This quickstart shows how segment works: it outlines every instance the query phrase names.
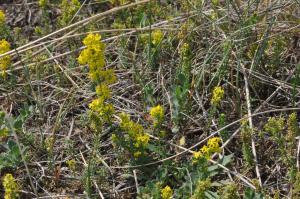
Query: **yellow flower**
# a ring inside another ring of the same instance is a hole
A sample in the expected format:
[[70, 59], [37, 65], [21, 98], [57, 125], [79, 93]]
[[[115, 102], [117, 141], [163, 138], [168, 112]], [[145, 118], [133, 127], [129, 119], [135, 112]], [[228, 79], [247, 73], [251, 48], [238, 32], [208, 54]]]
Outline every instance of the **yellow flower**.
[[101, 47], [104, 47], [104, 43], [103, 45], [101, 41], [101, 36], [98, 34], [93, 34], [92, 33], [88, 34], [85, 38], [84, 37], [83, 44], [86, 46], [90, 48], [102, 50]]
[[170, 186], [167, 185], [167, 186], [162, 189], [161, 191], [161, 195], [162, 199], [170, 199], [172, 197], [173, 193], [173, 191]]
[[109, 87], [105, 84], [101, 84], [97, 86], [96, 89], [96, 93], [99, 97], [103, 99], [103, 100], [108, 99], [111, 97], [111, 91]]
[[203, 155], [200, 151], [192, 153], [194, 154], [194, 158], [196, 159], [200, 159]]
[[77, 59], [79, 63], [79, 64], [83, 65], [88, 63], [90, 52], [88, 49], [85, 49], [81, 51], [79, 57]]
[[193, 152], [193, 156], [192, 161], [193, 164], [196, 164], [198, 161], [199, 160], [203, 157], [204, 157], [204, 154], [200, 151], [195, 151], [197, 152]]
[[142, 153], [139, 151], [138, 151], [134, 153], [134, 157], [136, 158], [140, 157]]
[[214, 88], [213, 91], [211, 102], [212, 105], [217, 106], [220, 102], [222, 99], [224, 95], [224, 89], [221, 87], [218, 86]]
[[10, 44], [4, 39], [3, 38], [0, 42], [0, 53], [2, 54], [10, 50]]
[[153, 123], [154, 127], [158, 127], [163, 121], [164, 117], [164, 110], [162, 106], [158, 105], [156, 106], [151, 108], [150, 111], [150, 115], [153, 121]]
[[210, 148], [208, 146], [204, 145], [201, 149], [200, 151], [204, 154], [206, 155], [209, 154], [210, 150]]
[[67, 160], [66, 162], [68, 166], [68, 167], [73, 173], [75, 171], [76, 167], [76, 161], [73, 159], [69, 159], [71, 160]]
[[146, 148], [150, 139], [150, 137], [147, 133], [146, 135], [145, 131], [141, 124], [136, 123], [130, 119], [129, 115], [125, 114], [126, 113], [121, 113], [120, 116], [121, 121], [120, 124], [120, 128], [128, 134], [129, 142], [131, 142], [136, 149], [141, 149]]
[[115, 75], [114, 70], [111, 69], [107, 70], [104, 69], [105, 63], [105, 59], [104, 54], [105, 46], [102, 42], [101, 40], [101, 36], [98, 34], [88, 34], [83, 40], [83, 42], [86, 47], [86, 49], [82, 50], [79, 55], [77, 59], [79, 63], [79, 64], [83, 65], [87, 64], [89, 67], [89, 76], [92, 81], [97, 83], [100, 84], [105, 84], [107, 85], [115, 83], [117, 79]]
[[152, 43], [155, 45], [157, 45], [162, 41], [163, 37], [163, 34], [161, 30], [156, 30], [152, 32], [152, 37], [151, 35], [152, 39]]
[[221, 151], [220, 145], [218, 144], [222, 141], [221, 140], [219, 137], [215, 137], [208, 140], [208, 146], [210, 150], [211, 153], [215, 153], [216, 152], [220, 153]]
[[18, 198], [18, 195], [19, 187], [16, 181], [12, 175], [13, 174], [6, 174], [3, 179], [3, 186], [5, 191], [4, 198], [7, 199], [14, 199]]
[[94, 111], [96, 112], [100, 112], [97, 110], [101, 110], [104, 102], [102, 99], [98, 98], [96, 99], [95, 99], [89, 104], [89, 108]]
[[117, 142], [118, 139], [116, 134], [112, 134], [112, 136], [111, 137], [113, 142]]
[[3, 138], [7, 137], [9, 134], [9, 130], [7, 128], [3, 128], [1, 129], [0, 127], [0, 139]]
[[148, 143], [150, 139], [149, 135], [142, 133], [144, 134], [139, 134], [141, 135], [136, 136], [135, 141], [136, 139], [135, 147], [140, 148], [138, 147], [145, 146], [148, 144]]
[[55, 141], [52, 135], [51, 137], [47, 137], [45, 140], [45, 145], [46, 149], [48, 152], [52, 152], [53, 147], [54, 145], [54, 141]]
[[199, 180], [192, 196], [191, 199], [202, 199], [206, 198], [205, 194], [205, 190], [206, 191], [211, 187], [211, 183], [212, 184], [210, 179], [205, 179], [207, 180]]
[[215, 153], [219, 153], [221, 152], [221, 148], [219, 142], [220, 144], [221, 140], [219, 137], [214, 137], [209, 139], [207, 145], [204, 145], [200, 150], [200, 151], [192, 153], [194, 154], [194, 158], [193, 162], [194, 162], [204, 156], [207, 159], [209, 159], [211, 155]]
[[120, 126], [122, 129], [127, 130], [129, 126], [129, 124], [131, 121], [129, 115], [123, 112], [119, 115], [121, 120]]
[[[117, 79], [115, 75], [114, 70], [105, 70], [104, 65], [105, 67], [105, 59], [104, 55], [105, 45], [102, 43], [100, 34], [88, 34], [83, 40], [83, 44], [87, 47], [81, 51], [77, 59], [79, 63], [83, 65], [87, 64], [89, 67], [89, 76], [92, 81], [97, 84], [96, 89], [96, 93], [98, 96], [98, 98], [92, 101], [89, 105], [89, 107], [92, 111], [90, 115], [90, 120], [91, 118], [93, 128], [96, 129], [101, 126], [105, 122], [109, 123], [112, 121], [112, 117], [115, 111], [113, 105], [105, 102], [105, 100], [111, 98], [111, 91], [108, 85], [115, 83]], [[71, 0], [75, 2], [78, 0]]]
[[115, 110], [112, 104], [108, 104], [104, 103], [104, 99], [100, 98], [96, 98], [98, 99], [94, 99], [89, 105], [89, 107], [92, 111], [96, 113], [99, 118], [100, 118], [105, 122], [110, 122], [111, 120], [112, 115], [114, 114]]
[[117, 78], [116, 77], [113, 69], [109, 69], [107, 70], [99, 71], [98, 74], [98, 78], [99, 78], [101, 82], [103, 82], [107, 84], [112, 84], [116, 82], [117, 80]]
[[112, 104], [106, 104], [103, 108], [101, 112], [100, 111], [99, 115], [105, 122], [111, 122], [113, 114], [115, 113], [115, 110]]
[[0, 24], [4, 24], [6, 20], [6, 18], [5, 14], [1, 9], [0, 12]]
[[[6, 56], [0, 58], [0, 71], [2, 74], [2, 76], [5, 76], [6, 75], [6, 71], [11, 62], [11, 57], [10, 55], [6, 55]], [[9, 51], [10, 51], [10, 45], [5, 39], [1, 39], [3, 40], [0, 40], [0, 55], [5, 53]]]
[[104, 65], [105, 65], [104, 56], [104, 48], [102, 51], [100, 48], [96, 49], [93, 48], [95, 47], [90, 48], [90, 47], [85, 48], [87, 49], [82, 50], [78, 58], [77, 59], [79, 63], [79, 64], [84, 65], [84, 64], [88, 64], [90, 68], [90, 71], [94, 71], [103, 69]]
[[49, 0], [39, 0], [39, 6], [43, 8], [45, 8], [49, 2], [47, 1]]
[[188, 43], [184, 43], [180, 49], [180, 53], [182, 57], [186, 57], [188, 54], [190, 47], [189, 49], [189, 44]]

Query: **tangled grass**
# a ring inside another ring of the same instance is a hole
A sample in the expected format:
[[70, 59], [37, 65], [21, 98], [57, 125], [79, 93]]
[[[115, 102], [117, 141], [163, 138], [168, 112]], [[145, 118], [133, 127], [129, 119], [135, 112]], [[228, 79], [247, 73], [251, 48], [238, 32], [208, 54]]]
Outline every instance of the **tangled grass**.
[[0, 4], [0, 147], [0, 170], [2, 178], [1, 194], [6, 198], [131, 198], [147, 199], [194, 198], [246, 199], [267, 198], [300, 198], [300, 143], [299, 139], [300, 39], [300, 3], [295, 0], [271, 1], [225, 1], [179, 0], [173, 1], [93, 0], [15, 1]]

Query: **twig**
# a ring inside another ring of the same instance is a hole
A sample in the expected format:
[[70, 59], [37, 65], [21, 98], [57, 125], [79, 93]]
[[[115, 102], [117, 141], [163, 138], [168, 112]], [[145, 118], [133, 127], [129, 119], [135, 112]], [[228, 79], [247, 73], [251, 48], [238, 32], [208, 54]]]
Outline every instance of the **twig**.
[[136, 169], [133, 170], [133, 171], [135, 182], [136, 189], [138, 194], [140, 193], [138, 182], [137, 178]]
[[[252, 115], [251, 110], [250, 96], [248, 80], [247, 75], [245, 71], [244, 66], [242, 66], [244, 73], [245, 88], [246, 94], [246, 100], [247, 104], [248, 116], [249, 126], [252, 132], [253, 132], [253, 124], [252, 117], [249, 117]], [[263, 186], [259, 169], [258, 164], [256, 151], [255, 142], [252, 134], [251, 139], [252, 151], [255, 164], [255, 168], [257, 177], [260, 185], [261, 187]]]
[[298, 165], [296, 165], [298, 169], [299, 172], [300, 166], [299, 158], [300, 154], [300, 140], [298, 136], [298, 144], [297, 151], [297, 155], [296, 160], [297, 158], [297, 163], [296, 164]]

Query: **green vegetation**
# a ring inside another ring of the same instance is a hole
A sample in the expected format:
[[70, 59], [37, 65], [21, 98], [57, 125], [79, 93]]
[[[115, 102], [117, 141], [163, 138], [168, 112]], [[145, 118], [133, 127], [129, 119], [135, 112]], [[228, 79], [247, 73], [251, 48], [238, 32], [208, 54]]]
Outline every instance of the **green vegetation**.
[[0, 4], [0, 171], [1, 177], [0, 194], [5, 199], [28, 198], [88, 198], [187, 199], [239, 199], [300, 198], [300, 161], [299, 100], [300, 42], [299, 38], [300, 22], [300, 2], [294, 0], [272, 1], [167, 0], [163, 1], [147, 0], [46, 0], [26, 1], [12, 0]]

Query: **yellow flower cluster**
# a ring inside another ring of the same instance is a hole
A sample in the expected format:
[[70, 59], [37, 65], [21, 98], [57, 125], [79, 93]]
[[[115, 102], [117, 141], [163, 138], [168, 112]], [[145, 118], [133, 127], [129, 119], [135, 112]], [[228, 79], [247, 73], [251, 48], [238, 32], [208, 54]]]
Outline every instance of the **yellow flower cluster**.
[[199, 180], [197, 184], [196, 188], [193, 195], [192, 195], [191, 199], [202, 199], [206, 198], [205, 194], [205, 190], [206, 191], [211, 187], [211, 183], [212, 184], [210, 179], [209, 178], [205, 180]]
[[214, 88], [213, 91], [211, 102], [212, 105], [217, 106], [223, 98], [224, 96], [224, 89], [221, 87], [218, 86]]
[[96, 86], [96, 94], [101, 97], [98, 97], [103, 100], [111, 98], [111, 92], [110, 88], [105, 84], [103, 83]]
[[153, 125], [155, 128], [160, 126], [162, 124], [164, 117], [164, 108], [162, 106], [158, 105], [156, 106], [151, 108], [150, 111], [150, 115], [153, 121]]
[[0, 139], [3, 138], [7, 137], [9, 134], [9, 130], [6, 128], [1, 128], [0, 126]]
[[[133, 144], [134, 148], [133, 151], [135, 151], [133, 155], [134, 155], [135, 158], [137, 158], [142, 154], [141, 150], [145, 149], [147, 146], [150, 139], [149, 135], [146, 134], [144, 129], [140, 124], [136, 123], [130, 119], [129, 115], [124, 113], [121, 113], [120, 116], [121, 120], [120, 124], [120, 128], [128, 134], [128, 139], [130, 140], [126, 140], [130, 143]], [[117, 138], [115, 134], [113, 134], [113, 139], [114, 141], [118, 139]]]
[[163, 37], [163, 32], [160, 30], [156, 30], [154, 31], [153, 31], [151, 36], [152, 38], [152, 43], [153, 45], [157, 45], [162, 41]]
[[73, 159], [69, 159], [71, 160], [67, 160], [66, 162], [68, 166], [68, 167], [73, 173], [75, 171], [76, 167], [76, 161]]
[[45, 8], [48, 4], [49, 3], [48, 0], [39, 0], [39, 5], [40, 7]]
[[[89, 104], [89, 107], [97, 116], [103, 122], [110, 122], [113, 115], [115, 111], [112, 104], [105, 103], [105, 101], [111, 98], [111, 91], [108, 85], [115, 83], [117, 80], [113, 70], [105, 70], [104, 65], [105, 67], [104, 55], [105, 45], [101, 41], [101, 36], [98, 34], [89, 34], [84, 38], [83, 43], [86, 47], [84, 50], [83, 49], [77, 59], [79, 63], [83, 65], [86, 64], [89, 66], [89, 76], [93, 82], [97, 85], [96, 88], [96, 93], [98, 97]], [[95, 126], [99, 126], [99, 123], [93, 125]]]
[[161, 198], [164, 199], [171, 199], [172, 195], [173, 195], [173, 191], [171, 187], [167, 185], [167, 186], [164, 187], [161, 191]]
[[187, 57], [189, 52], [190, 48], [188, 43], [184, 43], [181, 47], [180, 49], [180, 53], [183, 58]]
[[90, 73], [92, 73], [99, 70], [102, 70], [105, 64], [104, 59], [104, 52], [105, 46], [101, 41], [101, 36], [98, 34], [89, 34], [84, 38], [83, 43], [86, 47], [80, 54], [78, 58], [78, 62], [83, 65], [86, 64], [88, 64], [90, 68]]
[[221, 148], [220, 145], [221, 139], [218, 137], [214, 137], [209, 139], [207, 145], [204, 145], [199, 151], [195, 152], [194, 153], [194, 159], [197, 160], [201, 158], [202, 157], [206, 157], [204, 158], [209, 159], [212, 154], [215, 153], [219, 153], [221, 152]]
[[[6, 75], [6, 71], [11, 62], [11, 57], [10, 55], [6, 55], [6, 56], [0, 58], [0, 72], [3, 77], [7, 76]], [[0, 55], [5, 53], [9, 51], [10, 51], [10, 45], [5, 39], [1, 39], [3, 40], [0, 40]]]
[[45, 145], [46, 149], [49, 153], [53, 153], [52, 152], [54, 146], [54, 143], [55, 141], [53, 136], [49, 137], [48, 136], [45, 140]]
[[18, 195], [19, 187], [16, 181], [12, 175], [13, 174], [6, 174], [3, 179], [3, 186], [5, 191], [4, 198], [5, 199], [14, 199], [18, 198]]
[[62, 16], [60, 18], [60, 23], [62, 26], [67, 25], [74, 16], [76, 12], [77, 12], [81, 5], [79, 1], [77, 0], [62, 0], [60, 7], [62, 11]]
[[98, 118], [101, 118], [103, 122], [105, 122], [107, 123], [111, 122], [112, 116], [115, 112], [115, 110], [112, 104], [106, 103], [100, 98], [96, 98], [98, 99], [94, 99], [89, 105], [90, 110], [97, 114]]
[[[154, 47], [161, 43], [161, 42], [163, 38], [163, 32], [160, 30], [155, 30], [151, 33], [151, 42], [154, 46]], [[140, 37], [141, 41], [143, 44], [147, 44], [149, 41], [149, 39], [150, 35], [147, 33], [143, 33], [145, 34], [141, 34]]]
[[78, 62], [83, 65], [86, 64], [89, 66], [89, 75], [93, 82], [100, 83], [105, 82], [109, 84], [115, 83], [116, 79], [116, 78], [113, 70], [109, 70], [105, 71], [104, 68], [105, 63], [104, 58], [104, 52], [105, 46], [101, 41], [101, 36], [98, 34], [88, 34], [83, 41], [83, 42], [86, 47], [84, 50], [82, 50], [78, 58]]
[[0, 11], [0, 25], [5, 23], [6, 19], [5, 13], [1, 10]]

